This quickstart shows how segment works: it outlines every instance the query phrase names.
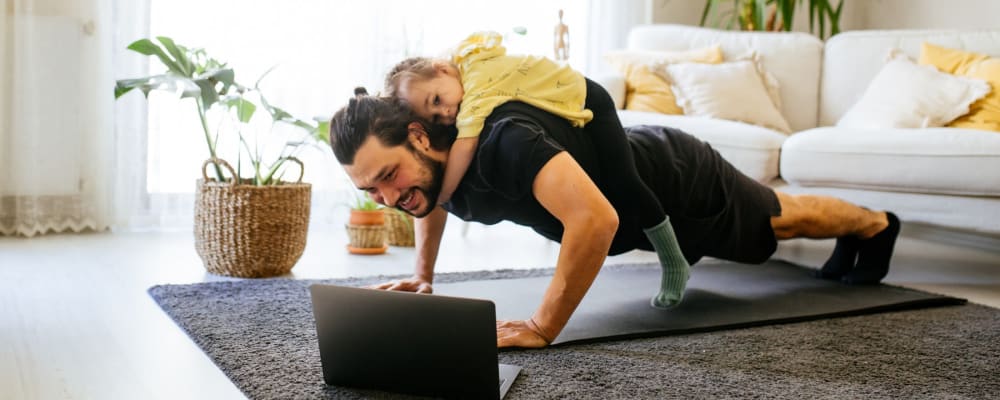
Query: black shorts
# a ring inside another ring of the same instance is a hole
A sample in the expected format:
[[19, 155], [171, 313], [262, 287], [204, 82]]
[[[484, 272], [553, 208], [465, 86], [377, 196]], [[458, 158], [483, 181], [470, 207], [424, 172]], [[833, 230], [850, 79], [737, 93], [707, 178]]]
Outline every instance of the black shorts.
[[774, 191], [741, 173], [708, 144], [677, 129], [654, 126], [638, 126], [628, 128], [639, 174], [659, 199], [672, 224], [684, 255], [691, 264], [705, 256], [746, 263], [763, 263], [775, 252], [777, 243], [770, 219], [781, 214], [780, 204]]

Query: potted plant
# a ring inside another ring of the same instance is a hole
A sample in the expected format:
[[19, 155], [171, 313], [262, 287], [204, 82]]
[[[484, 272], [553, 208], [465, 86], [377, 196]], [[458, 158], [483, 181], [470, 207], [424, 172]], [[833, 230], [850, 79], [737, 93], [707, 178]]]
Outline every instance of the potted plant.
[[[191, 98], [200, 121], [208, 152], [207, 159], [201, 167], [203, 178], [197, 181], [195, 212], [195, 246], [209, 272], [237, 277], [262, 277], [285, 274], [292, 268], [304, 250], [308, 226], [311, 196], [311, 184], [301, 182], [305, 166], [295, 157], [302, 148], [328, 141], [328, 123], [318, 119], [310, 121], [300, 119], [268, 102], [260, 89], [260, 83], [266, 73], [251, 87], [237, 83], [233, 69], [225, 63], [208, 56], [205, 50], [178, 45], [169, 37], [157, 37], [155, 42], [149, 39], [141, 39], [129, 44], [128, 49], [157, 59], [167, 69], [164, 73], [133, 79], [117, 80], [115, 87], [116, 99], [137, 88], [148, 98], [149, 92], [156, 90], [178, 93], [181, 99]], [[299, 136], [282, 142], [280, 148], [262, 149], [261, 142], [247, 135], [255, 116], [270, 119], [269, 133], [278, 124], [293, 126]], [[213, 131], [210, 126], [235, 126], [235, 132], [226, 131], [239, 137], [235, 169], [219, 156], [217, 147], [222, 128]], [[283, 180], [289, 165], [298, 170], [298, 179], [290, 181]], [[231, 120], [234, 124], [209, 123], [210, 119]], [[243, 177], [243, 163], [249, 164], [249, 177]]]
[[839, 22], [843, 7], [844, 0], [707, 0], [702, 15], [700, 25], [705, 26], [710, 15], [714, 14], [716, 18], [713, 25], [726, 29], [731, 29], [735, 28], [747, 31], [791, 31], [797, 6], [805, 1], [808, 8], [810, 32], [816, 32], [821, 39], [835, 35], [840, 32]]
[[356, 193], [354, 201], [350, 208], [350, 217], [345, 227], [348, 233], [349, 243], [346, 247], [351, 254], [383, 254], [387, 249], [384, 207], [374, 201], [367, 192]]

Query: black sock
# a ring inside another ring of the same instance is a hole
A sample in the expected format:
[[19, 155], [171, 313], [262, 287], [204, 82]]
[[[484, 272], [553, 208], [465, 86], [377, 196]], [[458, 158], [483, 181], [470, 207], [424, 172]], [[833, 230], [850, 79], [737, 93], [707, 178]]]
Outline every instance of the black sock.
[[852, 235], [837, 237], [836, 246], [832, 254], [820, 270], [816, 271], [815, 276], [822, 279], [839, 280], [854, 268], [858, 253], [860, 244], [860, 239], [856, 236]]
[[901, 227], [899, 219], [892, 212], [887, 212], [888, 227], [869, 239], [860, 240], [858, 256], [858, 261], [854, 269], [843, 277], [844, 282], [850, 284], [877, 284], [887, 275], [895, 242]]

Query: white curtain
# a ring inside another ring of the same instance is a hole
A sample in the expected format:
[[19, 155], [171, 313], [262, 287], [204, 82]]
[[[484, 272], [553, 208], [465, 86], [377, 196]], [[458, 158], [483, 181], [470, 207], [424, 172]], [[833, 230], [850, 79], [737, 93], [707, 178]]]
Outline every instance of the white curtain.
[[4, 16], [0, 23], [0, 234], [30, 236], [48, 232], [102, 230], [111, 225], [110, 180], [114, 149], [112, 110], [113, 72], [111, 66], [111, 0], [8, 0], [4, 3]]
[[596, 77], [616, 73], [602, 57], [610, 50], [621, 49], [625, 47], [629, 30], [635, 26], [652, 23], [652, 0], [589, 0], [587, 43], [587, 53], [585, 69], [589, 75]]
[[[266, 69], [277, 67], [261, 85], [271, 101], [301, 118], [328, 117], [346, 102], [355, 86], [367, 86], [372, 93], [380, 89], [385, 71], [406, 56], [440, 54], [465, 35], [475, 30], [495, 30], [504, 33], [510, 53], [553, 55], [553, 34], [560, 8], [571, 33], [570, 64], [587, 73], [588, 45], [591, 3], [577, 0], [509, 0], [500, 4], [492, 0], [378, 0], [363, 2], [309, 0], [6, 0], [0, 34], [0, 234], [30, 236], [48, 232], [115, 229], [132, 230], [190, 229], [193, 219], [193, 190], [207, 152], [192, 100], [155, 92], [146, 100], [137, 90], [115, 101], [112, 90], [115, 79], [134, 78], [164, 71], [157, 61], [125, 49], [128, 44], [142, 37], [169, 36], [185, 46], [205, 48], [208, 53], [234, 67], [238, 81], [252, 84]], [[304, 180], [313, 184], [313, 223], [331, 222], [351, 186], [328, 150], [302, 153], [306, 168]], [[235, 146], [220, 148], [220, 153], [234, 163]], [[600, 10], [617, 8], [607, 0]]]

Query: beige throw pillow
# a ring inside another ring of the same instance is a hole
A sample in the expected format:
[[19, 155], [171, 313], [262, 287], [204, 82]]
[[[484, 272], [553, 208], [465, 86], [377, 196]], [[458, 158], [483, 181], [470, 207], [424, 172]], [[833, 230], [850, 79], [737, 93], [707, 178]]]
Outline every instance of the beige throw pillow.
[[929, 65], [918, 65], [904, 55], [895, 51], [890, 54], [889, 60], [872, 80], [860, 99], [837, 121], [837, 126], [867, 129], [941, 127], [969, 112], [970, 105], [990, 92], [990, 86], [985, 80], [956, 76], [942, 72]]
[[718, 64], [700, 64], [688, 63], [668, 65], [657, 71], [670, 82], [679, 104], [687, 115], [738, 121], [761, 126], [785, 133], [790, 133], [791, 129], [787, 121], [780, 112], [780, 99], [778, 93], [777, 82], [762, 70], [753, 58]]
[[655, 69], [667, 64], [683, 62], [717, 63], [722, 61], [723, 55], [719, 45], [684, 51], [655, 51], [633, 50], [618, 50], [607, 53], [604, 58], [617, 70], [626, 77], [626, 95], [624, 108], [628, 110], [654, 112], [677, 115], [684, 112], [677, 104], [669, 83], [655, 73]]

